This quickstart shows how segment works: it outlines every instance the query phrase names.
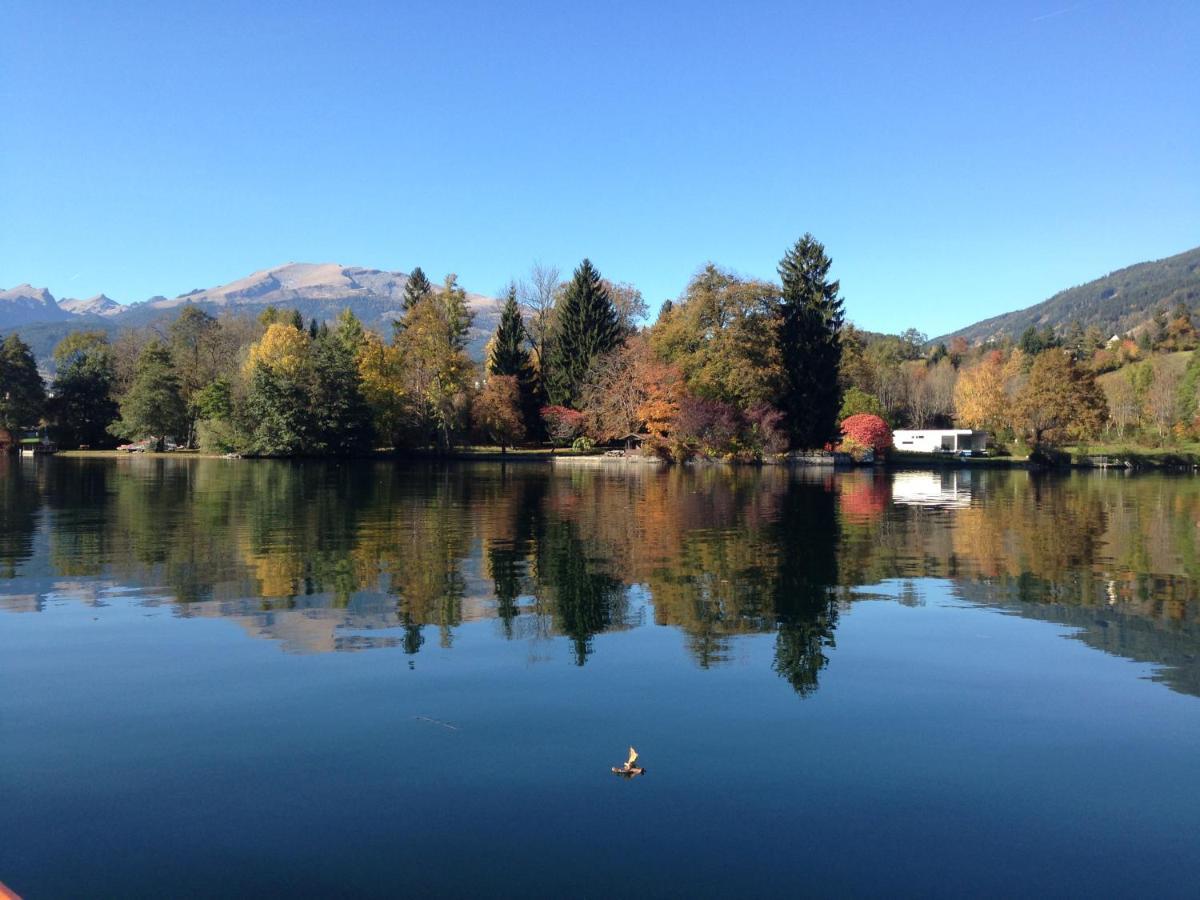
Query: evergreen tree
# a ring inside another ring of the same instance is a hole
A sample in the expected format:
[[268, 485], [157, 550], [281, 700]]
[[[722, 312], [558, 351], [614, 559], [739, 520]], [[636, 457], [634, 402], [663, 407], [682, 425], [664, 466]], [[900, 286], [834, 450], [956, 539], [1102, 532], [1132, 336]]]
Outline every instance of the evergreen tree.
[[403, 303], [403, 308], [406, 313], [416, 306], [419, 301], [432, 293], [432, 285], [419, 265], [413, 269], [409, 276], [404, 288]]
[[309, 337], [315, 341], [319, 334], [319, 324], [316, 318], [314, 317], [310, 319], [309, 328]]
[[510, 375], [523, 379], [533, 371], [529, 350], [525, 347], [526, 333], [517, 298], [515, 285], [510, 284], [492, 344], [492, 350], [488, 365], [489, 373], [496, 375]]
[[308, 450], [342, 456], [370, 450], [372, 435], [372, 413], [363, 395], [353, 335], [353, 325], [357, 325], [361, 337], [361, 326], [351, 313], [349, 320], [343, 320], [337, 329], [327, 336], [316, 340], [313, 345], [313, 383], [309, 401], [312, 419], [312, 442]]
[[304, 331], [305, 327], [302, 315], [298, 309], [293, 309], [289, 315], [288, 322], [295, 328], [300, 331]]
[[458, 352], [465, 351], [468, 341], [470, 327], [474, 319], [474, 314], [467, 304], [466, 293], [457, 283], [457, 275], [451, 274], [446, 277], [440, 298], [448, 329], [447, 336], [448, 342], [453, 351]]
[[161, 341], [153, 340], [145, 346], [138, 357], [133, 382], [120, 403], [121, 419], [108, 426], [111, 434], [131, 440], [154, 438], [160, 447], [166, 436], [182, 436], [187, 427], [187, 413], [178, 378], [173, 367], [170, 351]]
[[527, 335], [517, 299], [516, 285], [510, 285], [493, 340], [488, 366], [489, 373], [494, 376], [510, 376], [515, 377], [519, 392], [519, 403], [527, 434], [536, 434], [540, 429], [540, 416], [538, 412], [542, 404], [537, 389], [537, 381], [530, 353], [526, 345]]
[[550, 353], [550, 376], [547, 388], [551, 404], [569, 406], [576, 401], [588, 370], [596, 358], [617, 346], [621, 341], [621, 330], [617, 312], [597, 270], [586, 258], [576, 270], [564, 293], [558, 313], [556, 331]]
[[782, 282], [779, 338], [785, 385], [780, 405], [794, 446], [806, 448], [820, 447], [835, 434], [840, 400], [838, 377], [841, 358], [841, 331], [844, 319], [842, 299], [838, 295], [840, 282], [827, 280], [831, 262], [823, 246], [810, 234], [805, 234], [785, 256], [778, 269]]
[[251, 423], [248, 450], [266, 456], [284, 456], [299, 455], [308, 451], [313, 427], [309, 396], [302, 379], [281, 369], [273, 369], [258, 363], [253, 370], [245, 405], [247, 421]]
[[52, 417], [55, 424], [56, 442], [72, 448], [84, 445], [97, 448], [109, 442], [107, 427], [118, 415], [119, 408], [112, 396], [114, 369], [112, 350], [103, 331], [72, 332], [56, 346], [54, 352], [56, 375], [53, 385]]
[[45, 388], [30, 347], [15, 333], [9, 335], [0, 345], [0, 426], [12, 431], [23, 428], [37, 426], [44, 413], [46, 401]]

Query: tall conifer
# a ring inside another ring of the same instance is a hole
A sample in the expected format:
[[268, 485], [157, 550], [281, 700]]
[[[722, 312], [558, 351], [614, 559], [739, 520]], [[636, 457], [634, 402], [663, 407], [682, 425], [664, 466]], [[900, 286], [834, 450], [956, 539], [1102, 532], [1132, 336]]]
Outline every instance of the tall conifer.
[[577, 399], [580, 388], [592, 362], [621, 343], [622, 333], [617, 312], [600, 275], [589, 260], [585, 259], [575, 271], [561, 302], [553, 345], [550, 355], [551, 369], [548, 387], [551, 403], [570, 406]]
[[403, 307], [406, 312], [410, 310], [423, 298], [429, 295], [432, 291], [432, 285], [419, 265], [413, 269], [409, 276], [404, 289]]
[[842, 299], [838, 295], [840, 284], [827, 278], [831, 263], [823, 245], [810, 234], [805, 234], [785, 255], [777, 268], [782, 281], [780, 336], [780, 346], [785, 378], [785, 386], [781, 404], [794, 447], [817, 448], [835, 436], [840, 399], [838, 376], [841, 357], [841, 331], [844, 319]]
[[538, 410], [541, 404], [530, 352], [526, 345], [528, 337], [518, 302], [516, 285], [510, 285], [493, 340], [488, 366], [489, 374], [499, 376], [512, 376], [516, 379], [520, 395], [520, 404], [527, 434], [536, 434], [541, 431]]

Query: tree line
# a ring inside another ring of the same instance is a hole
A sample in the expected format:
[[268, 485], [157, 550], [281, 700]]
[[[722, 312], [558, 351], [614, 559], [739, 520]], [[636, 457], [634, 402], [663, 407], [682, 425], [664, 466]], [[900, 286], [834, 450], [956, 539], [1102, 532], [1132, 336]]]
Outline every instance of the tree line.
[[1163, 444], [1200, 438], [1200, 360], [1180, 353], [1200, 343], [1186, 306], [1160, 311], [1136, 334], [1106, 338], [1094, 328], [1030, 329], [1019, 339], [969, 346], [961, 338], [935, 345], [914, 328], [898, 335], [870, 334], [845, 323], [839, 283], [828, 276], [832, 261], [816, 238], [806, 234], [782, 257], [776, 282], [744, 277], [710, 262], [645, 326], [646, 303], [634, 286], [608, 280], [586, 259], [565, 282], [554, 268], [535, 265], [528, 278], [505, 288], [499, 321], [478, 364], [466, 350], [474, 315], [453, 274], [436, 287], [418, 267], [406, 283], [403, 306], [388, 336], [370, 331], [348, 310], [332, 322], [304, 321], [299, 313], [268, 308], [257, 320], [211, 315], [190, 305], [168, 327], [122, 332], [112, 343], [100, 332], [73, 332], [54, 349], [55, 379], [45, 386], [28, 347], [12, 334], [0, 346], [0, 428], [48, 426], [59, 445], [103, 447], [120, 440], [165, 440], [210, 451], [272, 456], [357, 454], [380, 448], [451, 448], [465, 444], [501, 446], [552, 444], [587, 449], [599, 443], [640, 442], [645, 451], [680, 460], [697, 455], [752, 460], [794, 449], [839, 445], [840, 423], [855, 415], [877, 415], [893, 428], [971, 427], [991, 431], [1000, 443], [1044, 447], [1108, 437]]
[[347, 309], [334, 322], [305, 321], [299, 313], [267, 308], [257, 320], [211, 314], [189, 305], [167, 327], [125, 331], [112, 341], [99, 331], [72, 332], [54, 350], [55, 376], [47, 387], [28, 348], [15, 333], [0, 346], [0, 426], [13, 430], [46, 426], [62, 447], [104, 447], [125, 440], [267, 456], [350, 455], [381, 448], [450, 448], [467, 443], [509, 446], [547, 441], [583, 447], [626, 439], [644, 441], [651, 451], [680, 458], [699, 452], [754, 456], [823, 444], [836, 436], [843, 314], [838, 282], [828, 278], [831, 261], [816, 238], [806, 234], [783, 256], [778, 284], [744, 279], [711, 265], [694, 277], [677, 303], [667, 303], [653, 326], [639, 326], [647, 308], [639, 292], [628, 284], [609, 282], [586, 258], [565, 282], [549, 267], [535, 266], [528, 281], [506, 288], [499, 321], [480, 366], [466, 351], [474, 314], [453, 274], [436, 288], [419, 267], [411, 273], [391, 335], [373, 333]]
[[894, 428], [968, 427], [989, 430], [1001, 443], [1018, 442], [1034, 448], [1103, 439], [1135, 440], [1141, 443], [1161, 445], [1200, 439], [1200, 360], [1193, 351], [1200, 342], [1188, 308], [1180, 303], [1169, 313], [1161, 309], [1135, 334], [1105, 337], [1094, 327], [1086, 329], [1076, 322], [1063, 331], [1029, 328], [1017, 341], [1003, 340], [970, 346], [962, 338], [934, 345], [913, 328], [900, 335], [872, 335], [848, 326], [843, 335], [844, 354], [840, 374], [842, 394], [841, 419], [857, 413], [871, 413], [885, 418]]

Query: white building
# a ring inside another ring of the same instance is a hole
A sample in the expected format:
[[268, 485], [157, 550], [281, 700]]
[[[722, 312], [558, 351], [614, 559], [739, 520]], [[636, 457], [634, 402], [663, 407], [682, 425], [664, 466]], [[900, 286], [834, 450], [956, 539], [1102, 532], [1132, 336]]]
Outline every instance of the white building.
[[927, 430], [898, 430], [893, 433], [894, 446], [898, 451], [924, 453], [958, 453], [968, 451], [981, 453], [986, 449], [988, 434], [984, 431], [965, 429], [929, 429]]

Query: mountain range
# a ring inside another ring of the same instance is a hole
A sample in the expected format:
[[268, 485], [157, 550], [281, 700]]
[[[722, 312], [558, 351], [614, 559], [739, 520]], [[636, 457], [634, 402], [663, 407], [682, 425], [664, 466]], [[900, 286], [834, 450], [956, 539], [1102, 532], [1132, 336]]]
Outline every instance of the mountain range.
[[[196, 306], [212, 314], [256, 315], [269, 305], [284, 310], [297, 309], [307, 320], [332, 321], [344, 308], [350, 308], [370, 328], [390, 335], [392, 322], [400, 316], [408, 274], [336, 264], [287, 263], [217, 287], [190, 291], [173, 298], [157, 296], [141, 302], [123, 305], [102, 294], [86, 299], [67, 298], [56, 301], [48, 290], [25, 284], [0, 292], [0, 333], [18, 330], [44, 365], [49, 359], [54, 345], [70, 331], [83, 328], [98, 329], [114, 334], [122, 328], [167, 324], [187, 305]], [[468, 292], [467, 301], [476, 314], [470, 337], [470, 351], [479, 357], [499, 318], [499, 300]]]
[[1160, 308], [1169, 313], [1180, 302], [1195, 312], [1200, 303], [1200, 247], [1164, 259], [1132, 265], [1082, 285], [1066, 289], [1035, 305], [980, 321], [934, 340], [948, 341], [955, 337], [962, 337], [972, 344], [1018, 337], [1031, 326], [1040, 329], [1048, 326], [1061, 333], [1077, 321], [1085, 328], [1095, 325], [1105, 337], [1135, 332], [1149, 321]]
[[[55, 299], [48, 290], [25, 284], [0, 292], [0, 334], [18, 330], [45, 366], [56, 343], [71, 330], [82, 328], [100, 329], [113, 334], [125, 327], [166, 324], [190, 304], [215, 314], [256, 315], [269, 304], [281, 309], [298, 309], [305, 318], [330, 321], [348, 307], [368, 326], [387, 335], [400, 312], [408, 274], [336, 264], [287, 263], [211, 289], [197, 289], [173, 298], [157, 296], [141, 302], [123, 305], [102, 294], [86, 299]], [[1194, 311], [1200, 304], [1200, 247], [1167, 258], [1129, 266], [1087, 283], [1060, 292], [1038, 304], [977, 322], [935, 340], [963, 337], [972, 344], [1018, 337], [1030, 326], [1066, 331], [1076, 320], [1085, 328], [1094, 325], [1107, 335], [1135, 332], [1160, 309], [1169, 310], [1180, 302]], [[469, 293], [467, 298], [476, 315], [470, 338], [470, 351], [480, 359], [498, 319], [500, 302], [484, 295]]]

